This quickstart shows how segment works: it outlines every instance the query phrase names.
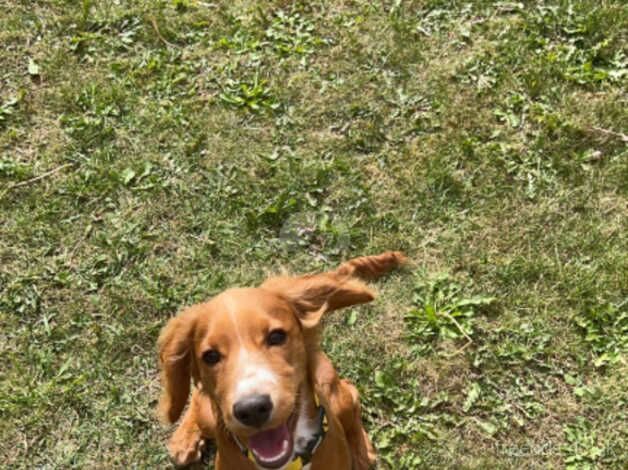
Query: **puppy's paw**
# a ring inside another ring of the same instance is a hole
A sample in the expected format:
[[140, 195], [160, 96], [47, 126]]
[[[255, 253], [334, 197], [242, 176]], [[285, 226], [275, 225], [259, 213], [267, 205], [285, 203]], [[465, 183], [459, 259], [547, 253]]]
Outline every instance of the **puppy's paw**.
[[364, 432], [363, 430], [366, 443], [366, 449], [367, 457], [369, 465], [369, 469], [375, 466], [377, 462], [377, 454], [368, 436], [365, 431]]
[[201, 460], [203, 450], [205, 445], [205, 441], [202, 437], [199, 431], [185, 429], [180, 427], [172, 436], [167, 446], [170, 457], [174, 464], [179, 467], [184, 467]]
[[356, 470], [366, 470], [370, 469], [375, 468], [377, 461], [377, 454], [366, 432], [363, 427], [361, 430], [361, 442], [358, 447], [359, 447], [356, 453], [356, 461], [357, 461], [355, 466]]

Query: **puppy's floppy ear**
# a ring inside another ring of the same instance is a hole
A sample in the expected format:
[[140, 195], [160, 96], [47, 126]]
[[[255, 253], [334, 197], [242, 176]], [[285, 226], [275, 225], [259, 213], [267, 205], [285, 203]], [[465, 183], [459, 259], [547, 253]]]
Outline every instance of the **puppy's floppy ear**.
[[193, 339], [198, 311], [192, 307], [186, 310], [178, 316], [170, 319], [162, 331], [158, 340], [159, 358], [161, 370], [161, 380], [163, 389], [158, 406], [158, 413], [163, 420], [173, 424], [178, 419], [187, 401], [190, 390], [190, 377], [193, 376], [198, 382], [198, 373], [193, 355]]
[[347, 275], [357, 277], [364, 279], [376, 279], [394, 269], [403, 265], [407, 262], [407, 258], [401, 251], [389, 251], [380, 254], [360, 257], [352, 259], [342, 264], [335, 272], [342, 275]]
[[262, 284], [261, 288], [275, 292], [289, 301], [293, 306], [302, 325], [306, 328], [312, 328], [318, 325], [321, 318], [324, 313], [352, 305], [372, 301], [375, 297], [374, 293], [364, 284], [347, 276], [341, 276], [334, 273], [325, 273], [298, 277], [277, 277], [269, 279]]
[[356, 258], [344, 263], [335, 271], [319, 274], [296, 277], [277, 277], [266, 280], [260, 287], [274, 292], [284, 297], [293, 305], [302, 324], [306, 328], [312, 328], [318, 325], [323, 314], [330, 311], [356, 304], [372, 301], [375, 297], [374, 293], [363, 283], [355, 278], [375, 279], [405, 262], [405, 256], [399, 252], [387, 252], [379, 255]]

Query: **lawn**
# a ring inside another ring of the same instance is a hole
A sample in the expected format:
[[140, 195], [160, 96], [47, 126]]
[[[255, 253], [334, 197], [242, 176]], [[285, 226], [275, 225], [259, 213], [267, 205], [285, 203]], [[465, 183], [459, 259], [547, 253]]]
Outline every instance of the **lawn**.
[[534, 2], [385, 1], [3, 0], [0, 9], [0, 349], [0, 461], [11, 468], [171, 468], [164, 444], [170, 432], [154, 418], [159, 389], [155, 341], [163, 324], [183, 306], [204, 300], [230, 286], [254, 285], [281, 268], [300, 273], [327, 269], [348, 258], [395, 248], [407, 252], [411, 265], [375, 284], [380, 297], [372, 304], [332, 314], [326, 321], [324, 347], [342, 375], [351, 379], [361, 391], [367, 428], [380, 454], [379, 469], [628, 468], [628, 6], [621, 0], [542, 1]]

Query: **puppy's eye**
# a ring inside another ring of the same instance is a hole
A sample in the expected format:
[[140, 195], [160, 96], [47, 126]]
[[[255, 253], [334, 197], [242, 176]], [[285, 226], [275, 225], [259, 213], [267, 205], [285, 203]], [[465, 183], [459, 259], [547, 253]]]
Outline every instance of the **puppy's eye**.
[[285, 343], [287, 338], [287, 334], [284, 330], [280, 329], [276, 329], [271, 331], [268, 335], [266, 339], [267, 345], [272, 346], [281, 345]]
[[221, 356], [220, 352], [217, 351], [212, 349], [213, 350], [208, 350], [203, 353], [202, 357], [203, 361], [209, 365], [213, 365], [217, 364], [220, 360], [222, 356]]

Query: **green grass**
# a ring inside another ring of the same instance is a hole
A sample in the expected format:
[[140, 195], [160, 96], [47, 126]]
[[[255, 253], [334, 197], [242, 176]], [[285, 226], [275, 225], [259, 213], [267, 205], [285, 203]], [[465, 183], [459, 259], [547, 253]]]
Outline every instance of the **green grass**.
[[628, 417], [628, 143], [628, 9], [622, 1], [468, 2], [432, 0], [377, 2], [264, 2], [7, 0], [0, 8], [0, 305], [0, 460], [14, 468], [169, 468], [164, 442], [170, 431], [159, 426], [153, 412], [159, 392], [155, 342], [161, 326], [181, 307], [207, 298], [229, 286], [258, 284], [267, 273], [285, 267], [297, 272], [326, 269], [351, 256], [402, 248], [413, 260], [410, 268], [379, 283], [376, 303], [329, 317], [323, 344], [341, 373], [361, 390], [366, 424], [380, 455], [381, 469], [627, 468]]

